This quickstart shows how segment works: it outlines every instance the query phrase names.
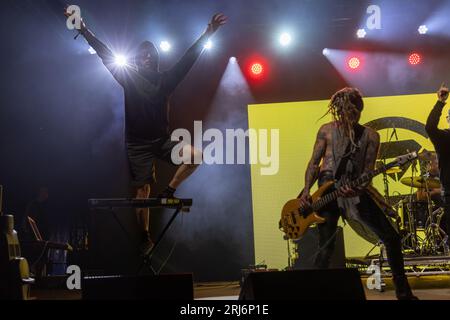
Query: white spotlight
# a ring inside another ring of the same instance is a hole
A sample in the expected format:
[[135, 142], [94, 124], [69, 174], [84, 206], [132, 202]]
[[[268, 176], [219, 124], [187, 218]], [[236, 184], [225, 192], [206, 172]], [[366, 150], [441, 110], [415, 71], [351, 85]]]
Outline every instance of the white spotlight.
[[230, 57], [229, 62], [232, 63], [236, 63], [237, 61], [236, 57]]
[[96, 53], [96, 51], [90, 46], [88, 50], [91, 55], [95, 55]]
[[171, 44], [167, 41], [163, 41], [160, 43], [160, 47], [163, 52], [167, 52], [170, 51], [171, 47]]
[[291, 44], [292, 40], [292, 36], [288, 33], [282, 33], [279, 38], [279, 41], [282, 46], [287, 46]]
[[358, 29], [356, 34], [358, 38], [366, 38], [364, 37], [368, 34], [367, 33], [365, 29]]
[[204, 45], [204, 48], [208, 50], [212, 48], [213, 45], [211, 40], [207, 40], [209, 41]]
[[328, 48], [324, 48], [322, 52], [324, 54], [322, 55], [328, 56], [330, 54], [330, 50]]
[[428, 30], [427, 26], [425, 25], [421, 25], [420, 27], [419, 25], [418, 32], [423, 35], [426, 34], [427, 34]]
[[115, 57], [115, 61], [116, 65], [120, 66], [118, 67], [123, 67], [127, 65], [127, 58], [125, 56], [121, 55], [116, 55]]

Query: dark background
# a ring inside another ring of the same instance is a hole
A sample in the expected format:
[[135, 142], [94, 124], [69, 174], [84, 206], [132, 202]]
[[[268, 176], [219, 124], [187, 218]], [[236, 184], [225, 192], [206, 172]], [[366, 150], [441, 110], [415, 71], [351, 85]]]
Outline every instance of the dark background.
[[[161, 54], [161, 70], [171, 66], [201, 33], [214, 12], [225, 12], [230, 22], [214, 36], [214, 49], [204, 53], [171, 99], [171, 128], [185, 128], [192, 130], [194, 120], [202, 120], [211, 127], [228, 128], [247, 128], [247, 103], [281, 102], [329, 98], [337, 90], [346, 85], [356, 85], [368, 96], [435, 92], [442, 81], [450, 81], [449, 1], [374, 1], [276, 0], [216, 1], [86, 0], [72, 2], [81, 6], [84, 19], [97, 36], [118, 52], [131, 52], [144, 38], [158, 43], [164, 38], [170, 39], [174, 48], [168, 55]], [[88, 46], [81, 37], [75, 42], [73, 32], [66, 29], [61, 0], [8, 0], [0, 2], [1, 65], [0, 150], [0, 182], [6, 189], [4, 211], [15, 214], [18, 221], [38, 186], [49, 186], [52, 218], [63, 239], [77, 226], [84, 228], [92, 217], [87, 206], [88, 198], [123, 197], [129, 194], [127, 168], [123, 144], [123, 91], [96, 57], [87, 52]], [[178, 190], [177, 196], [193, 198], [195, 203], [191, 213], [178, 220], [158, 254], [158, 260], [163, 260], [177, 241], [177, 246], [163, 272], [193, 271], [197, 280], [233, 280], [238, 278], [240, 269], [254, 263], [250, 179], [249, 165], [235, 166], [203, 166]], [[95, 216], [97, 245], [112, 270], [131, 270], [137, 262], [133, 260], [132, 245], [110, 215]], [[336, 49], [366, 51], [387, 57], [393, 55], [406, 56], [414, 50], [424, 55], [424, 63], [413, 68], [405, 62], [392, 62], [388, 57], [365, 62], [365, 68], [357, 78], [342, 74], [321, 54], [324, 47]], [[255, 56], [266, 62], [266, 74], [259, 79], [248, 78], [250, 91], [233, 95], [219, 84], [231, 56], [236, 56], [244, 71]], [[354, 33], [364, 22], [368, 4], [381, 5], [383, 29], [368, 35], [367, 39], [357, 40]], [[276, 35], [284, 25], [295, 31], [296, 42], [286, 51], [276, 46]], [[161, 163], [154, 194], [164, 189], [175, 169]], [[152, 212], [152, 227], [155, 235], [168, 218], [170, 212]], [[134, 216], [130, 211], [117, 214], [131, 235], [135, 229]], [[425, 36], [417, 34], [417, 26], [430, 20], [437, 29]]]

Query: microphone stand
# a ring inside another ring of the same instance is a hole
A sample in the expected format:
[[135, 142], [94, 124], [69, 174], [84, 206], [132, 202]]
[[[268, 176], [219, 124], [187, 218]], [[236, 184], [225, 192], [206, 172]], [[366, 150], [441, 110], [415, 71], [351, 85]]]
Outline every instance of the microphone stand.
[[[385, 171], [383, 174], [383, 178], [385, 197], [386, 201], [390, 204], [389, 186], [388, 175]], [[395, 126], [395, 124], [393, 127], [393, 130], [387, 142], [388, 144], [392, 142], [392, 140], [394, 137], [395, 136], [397, 142], [398, 140], [397, 132]], [[382, 158], [383, 165], [385, 165], [387, 164], [386, 160], [386, 156], [384, 154]], [[387, 150], [385, 150], [385, 154], [387, 153]]]

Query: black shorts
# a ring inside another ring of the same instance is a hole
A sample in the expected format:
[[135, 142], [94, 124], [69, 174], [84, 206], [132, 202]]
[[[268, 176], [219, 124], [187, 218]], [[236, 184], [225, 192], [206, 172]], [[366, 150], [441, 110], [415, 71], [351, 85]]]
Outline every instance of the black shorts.
[[173, 149], [179, 142], [171, 140], [170, 135], [151, 140], [131, 138], [127, 138], [126, 143], [127, 155], [131, 179], [131, 185], [134, 187], [141, 187], [147, 184], [151, 184], [156, 182], [155, 167], [155, 160], [158, 159], [168, 162], [170, 164], [175, 165], [170, 157]]

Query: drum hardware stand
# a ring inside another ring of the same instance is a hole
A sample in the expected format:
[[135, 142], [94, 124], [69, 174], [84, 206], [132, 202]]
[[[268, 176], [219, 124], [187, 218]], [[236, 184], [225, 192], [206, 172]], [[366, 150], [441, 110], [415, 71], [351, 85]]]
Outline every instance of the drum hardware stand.
[[[417, 230], [414, 213], [413, 208], [413, 200], [414, 188], [415, 187], [411, 186], [410, 191], [409, 200], [407, 205], [409, 206], [408, 209], [409, 236], [411, 237], [411, 245], [413, 250], [417, 253], [420, 251], [419, 240], [419, 238], [417, 234]], [[418, 173], [417, 164], [417, 160], [413, 160], [412, 165], [412, 179], [414, 179]]]
[[[413, 247], [416, 245], [414, 237], [412, 235], [414, 234], [410, 223], [408, 225], [408, 229], [407, 229], [405, 234], [401, 233], [401, 230], [405, 230], [406, 229], [402, 229], [402, 222], [399, 217], [396, 221], [397, 230], [401, 236], [401, 240], [402, 248], [404, 248], [416, 251], [417, 250]], [[401, 200], [396, 204], [391, 207], [399, 214], [398, 211], [399, 211], [401, 206], [402, 206], [403, 200]], [[408, 211], [408, 218], [410, 222], [412, 219], [410, 214]], [[411, 241], [411, 245], [410, 247], [407, 242], [409, 238]], [[404, 211], [403, 214], [403, 219], [405, 219], [404, 216]]]
[[436, 242], [435, 231], [435, 224], [433, 221], [433, 212], [432, 203], [430, 195], [430, 192], [428, 184], [429, 173], [424, 174], [425, 182], [425, 187], [427, 199], [427, 207], [428, 217], [425, 224], [426, 228], [425, 229], [425, 236], [420, 253], [423, 254], [427, 251], [428, 253], [433, 255], [437, 254]]
[[444, 212], [441, 207], [430, 214], [429, 218], [427, 219], [427, 223], [426, 234], [421, 251], [421, 254], [425, 253], [429, 253], [435, 255], [439, 254], [439, 248], [442, 248], [444, 254], [447, 255], [449, 251], [449, 248], [447, 243], [448, 239], [448, 236], [444, 230], [440, 226], [441, 219]]
[[422, 239], [418, 236], [413, 207], [412, 195], [411, 195], [408, 201], [407, 206], [408, 211], [407, 213], [409, 222], [408, 223], [408, 234], [407, 238], [410, 237], [411, 239], [411, 249], [415, 251], [417, 254], [420, 250], [420, 246], [419, 244]]
[[429, 185], [430, 173], [428, 172], [422, 176], [425, 181], [425, 187], [427, 199], [427, 208], [428, 216], [425, 223], [425, 237], [423, 240], [420, 250], [420, 255], [426, 254], [437, 255], [441, 254], [440, 247], [444, 253], [448, 253], [448, 246], [447, 244], [448, 236], [442, 228], [440, 228], [440, 224], [443, 213], [443, 210], [440, 208], [434, 211], [433, 210], [433, 203], [431, 197], [430, 187]]
[[440, 226], [442, 218], [445, 213], [444, 209], [443, 208], [439, 208], [433, 212], [433, 215], [436, 215], [436, 225], [442, 238], [441, 244], [439, 245], [442, 245], [444, 251], [444, 255], [448, 255], [449, 253], [449, 247], [448, 243], [449, 237], [448, 235]]
[[[385, 199], [387, 203], [390, 203], [389, 187], [388, 174], [385, 172], [383, 172], [383, 179], [384, 187]], [[397, 134], [397, 132], [395, 126], [394, 126], [391, 134], [387, 142], [390, 147], [389, 142], [393, 142], [392, 141], [395, 136], [397, 142], [398, 141], [399, 141]], [[391, 148], [387, 147], [383, 153], [382, 157], [379, 158], [382, 159], [382, 162], [385, 167], [387, 163], [386, 161], [387, 151]], [[389, 131], [388, 130], [387, 135], [389, 135]]]

